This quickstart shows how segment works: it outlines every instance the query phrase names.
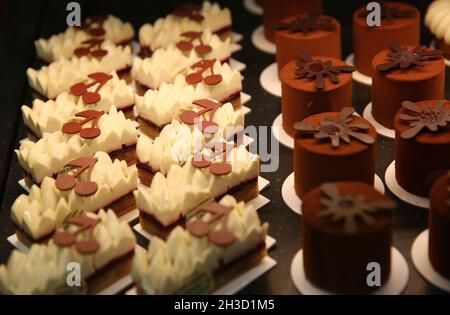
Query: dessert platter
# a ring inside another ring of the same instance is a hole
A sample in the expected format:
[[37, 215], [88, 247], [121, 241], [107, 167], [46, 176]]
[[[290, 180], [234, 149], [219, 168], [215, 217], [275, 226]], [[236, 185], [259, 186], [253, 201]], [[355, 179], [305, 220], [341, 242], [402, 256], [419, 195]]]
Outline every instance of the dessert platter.
[[[436, 0], [424, 3], [382, 2], [379, 26], [368, 26], [368, 8], [348, 4], [345, 10], [324, 0], [264, 0], [222, 1], [207, 0], [189, 4], [155, 4], [157, 10], [137, 9], [119, 2], [110, 5], [115, 15], [84, 16], [80, 26], [62, 27], [44, 19], [45, 29], [25, 35], [32, 49], [21, 67], [7, 68], [13, 73], [21, 71], [23, 86], [2, 93], [11, 112], [0, 116], [5, 153], [0, 152], [1, 191], [0, 294], [155, 295], [252, 294], [381, 294], [394, 295], [450, 292], [450, 86], [446, 65], [450, 57], [450, 0]], [[81, 276], [77, 285], [68, 280], [68, 270], [79, 268]], [[61, 10], [56, 2], [47, 2], [47, 12]], [[420, 42], [421, 30], [431, 31]]]

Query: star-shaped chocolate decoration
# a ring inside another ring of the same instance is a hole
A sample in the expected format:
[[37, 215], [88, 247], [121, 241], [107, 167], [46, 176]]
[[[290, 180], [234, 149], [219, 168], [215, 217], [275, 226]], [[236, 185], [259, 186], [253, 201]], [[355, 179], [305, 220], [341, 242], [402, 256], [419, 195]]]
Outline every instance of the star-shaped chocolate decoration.
[[[336, 148], [340, 146], [340, 140], [349, 143], [352, 137], [366, 144], [373, 144], [376, 140], [366, 133], [369, 128], [369, 125], [360, 123], [352, 123], [353, 119], [352, 116], [354, 112], [354, 109], [350, 107], [344, 107], [342, 110], [338, 119], [333, 119], [329, 117], [325, 118], [319, 125], [311, 125], [303, 121], [294, 124], [294, 129], [301, 132], [314, 133], [314, 138], [319, 139], [324, 139], [329, 138], [333, 147]], [[362, 134], [359, 130], [366, 131]]]
[[332, 23], [332, 21], [330, 18], [320, 17], [320, 14], [316, 11], [312, 11], [306, 16], [299, 16], [297, 17], [289, 23], [279, 23], [274, 27], [278, 30], [288, 30], [293, 33], [300, 32], [304, 33], [305, 35], [313, 31], [320, 30], [331, 31], [336, 29], [336, 25]]
[[[381, 2], [380, 5], [381, 9], [380, 16], [381, 20], [391, 21], [397, 19], [406, 18], [410, 18], [415, 16], [415, 11], [411, 9], [400, 9], [396, 4], [392, 3], [387, 3]], [[359, 16], [362, 17], [367, 17], [371, 12], [372, 11], [363, 10], [363, 12], [361, 12]]]
[[417, 108], [419, 107], [414, 103], [409, 101], [402, 102], [402, 107], [411, 113], [411, 114], [404, 113], [399, 115], [399, 119], [409, 124], [410, 128], [400, 134], [403, 139], [410, 139], [416, 136], [423, 128], [427, 128], [430, 132], [436, 132], [439, 127], [446, 127], [450, 122], [450, 109], [444, 109], [445, 100], [440, 100], [434, 109], [429, 103], [424, 109]]
[[388, 55], [388, 62], [377, 65], [376, 69], [383, 72], [392, 70], [397, 69], [405, 69], [409, 68], [413, 66], [425, 66], [424, 61], [428, 61], [440, 59], [442, 56], [442, 51], [429, 49], [423, 46], [419, 46], [411, 50], [405, 47], [403, 48], [397, 43], [393, 43], [390, 47], [391, 50]]
[[325, 87], [324, 77], [328, 77], [334, 85], [339, 82], [339, 77], [338, 77], [340, 73], [349, 73], [355, 71], [355, 67], [344, 65], [346, 66], [333, 66], [330, 61], [323, 62], [320, 60], [312, 60], [310, 52], [301, 53], [297, 63], [298, 68], [295, 73], [297, 79], [301, 79], [306, 78], [306, 79], [315, 80], [315, 87], [320, 90]]
[[325, 197], [321, 198], [320, 203], [326, 208], [316, 214], [320, 217], [328, 217], [335, 223], [343, 222], [345, 235], [354, 235], [358, 230], [358, 226], [362, 224], [369, 225], [374, 225], [376, 221], [373, 215], [381, 211], [391, 210], [396, 208], [396, 204], [388, 199], [369, 202], [365, 200], [364, 196], [359, 194], [355, 196], [349, 195], [341, 195], [338, 190], [338, 186], [333, 183], [324, 183], [320, 188]]

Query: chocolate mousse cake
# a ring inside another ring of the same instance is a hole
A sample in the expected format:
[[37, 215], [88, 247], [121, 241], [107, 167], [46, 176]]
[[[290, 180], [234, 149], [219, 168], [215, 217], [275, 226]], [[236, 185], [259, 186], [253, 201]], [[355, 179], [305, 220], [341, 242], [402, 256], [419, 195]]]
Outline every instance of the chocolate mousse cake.
[[277, 0], [262, 0], [264, 33], [267, 40], [271, 42], [275, 42], [275, 28], [277, 23], [286, 18], [291, 16], [298, 15], [303, 15], [307, 14], [312, 11], [316, 11], [320, 14], [322, 11], [322, 0], [285, 0], [281, 1]]
[[290, 136], [294, 137], [294, 123], [302, 120], [311, 115], [324, 112], [339, 111], [343, 108], [348, 106], [352, 106], [352, 73], [355, 69], [336, 58], [321, 56], [313, 56], [308, 52], [302, 52], [297, 60], [292, 60], [282, 68], [280, 74], [282, 93], [282, 97], [281, 101], [282, 107], [283, 128]]
[[437, 177], [444, 171], [450, 169], [450, 102], [443, 100], [426, 100], [416, 103], [408, 101], [404, 101], [401, 108], [395, 117], [394, 125], [395, 131], [395, 176], [398, 183], [402, 187], [407, 191], [416, 195], [427, 197], [432, 186]]
[[313, 285], [331, 293], [344, 294], [369, 294], [380, 287], [368, 287], [367, 282], [368, 272], [367, 267], [370, 262], [377, 262], [380, 266], [380, 274], [381, 285], [385, 284], [391, 274], [392, 214], [392, 210], [396, 207], [395, 203], [377, 191], [371, 186], [364, 183], [343, 181], [339, 182], [325, 183], [306, 194], [302, 204], [301, 237], [304, 270], [306, 277]]
[[420, 13], [416, 8], [406, 3], [394, 2], [383, 2], [381, 5], [381, 26], [368, 26], [367, 20], [367, 16], [372, 11], [367, 11], [365, 6], [358, 9], [353, 15], [353, 35], [354, 57], [354, 64], [359, 72], [367, 76], [372, 76], [373, 70], [371, 66], [372, 60], [377, 53], [386, 48], [386, 45], [395, 42], [401, 45], [410, 45], [417, 46], [420, 42]]
[[275, 39], [276, 45], [276, 59], [279, 71], [289, 62], [297, 58], [300, 53], [304, 51], [308, 51], [315, 56], [329, 56], [337, 59], [341, 59], [341, 32], [339, 22], [334, 18], [318, 14], [314, 10], [307, 15], [293, 16], [282, 20], [276, 27]]
[[445, 58], [450, 60], [450, 0], [434, 0], [428, 8], [425, 18], [425, 23], [426, 25], [434, 36], [436, 41], [436, 47], [443, 51]]
[[373, 126], [366, 119], [354, 115], [354, 108], [346, 107], [340, 112], [330, 112], [313, 115], [294, 125], [296, 132], [294, 140], [294, 172], [295, 190], [298, 197], [303, 200], [306, 193], [326, 182], [337, 181], [358, 181], [373, 186], [375, 171], [375, 155], [377, 134]]
[[430, 195], [429, 226], [429, 258], [434, 269], [445, 278], [450, 279], [450, 207], [450, 171], [438, 179], [433, 186]]
[[415, 102], [430, 99], [442, 99], [444, 96], [445, 66], [441, 55], [441, 51], [428, 49], [422, 46], [417, 47], [411, 46], [404, 46], [394, 43], [391, 47], [380, 52], [375, 56], [372, 62], [373, 71], [372, 90], [372, 114], [375, 120], [387, 128], [393, 129], [394, 125], [394, 116], [400, 108], [403, 101], [408, 100]]

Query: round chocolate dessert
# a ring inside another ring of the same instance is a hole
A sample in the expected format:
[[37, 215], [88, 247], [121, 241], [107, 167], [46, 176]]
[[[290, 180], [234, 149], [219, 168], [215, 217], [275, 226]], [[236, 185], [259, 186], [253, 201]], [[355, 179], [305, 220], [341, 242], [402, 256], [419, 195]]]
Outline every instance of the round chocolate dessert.
[[428, 100], [415, 103], [405, 101], [395, 117], [394, 125], [395, 129], [395, 173], [396, 179], [400, 186], [409, 192], [418, 195], [426, 197], [434, 181], [442, 172], [450, 168], [450, 102], [443, 100]]
[[323, 113], [311, 116], [300, 122], [295, 124], [296, 133], [294, 141], [294, 158], [293, 156], [295, 190], [300, 200], [311, 190], [326, 182], [335, 181], [357, 181], [373, 185], [375, 172], [375, 155], [377, 134], [374, 127], [364, 118], [353, 115], [355, 109], [348, 107], [339, 112], [333, 112]]
[[263, 14], [263, 21], [265, 37], [271, 42], [275, 42], [275, 25], [281, 20], [290, 16], [297, 15], [308, 14], [308, 12], [315, 11], [321, 14], [322, 10], [322, 0], [262, 0]]
[[353, 34], [354, 56], [354, 63], [358, 71], [367, 76], [372, 76], [372, 71], [371, 62], [373, 58], [377, 53], [386, 48], [386, 44], [396, 42], [402, 45], [418, 45], [420, 41], [420, 13], [416, 8], [406, 3], [393, 2], [381, 3], [381, 26], [368, 26], [367, 16], [371, 13], [365, 6], [358, 9], [353, 15]]
[[293, 60], [287, 64], [281, 69], [280, 76], [282, 84], [282, 106], [283, 128], [290, 136], [294, 137], [294, 123], [302, 120], [311, 115], [324, 112], [339, 111], [343, 108], [348, 106], [352, 106], [352, 72], [354, 68], [339, 60], [334, 58], [322, 56], [317, 56], [311, 57], [309, 53], [301, 53], [298, 60]]
[[450, 171], [437, 180], [433, 186], [430, 195], [429, 228], [429, 257], [432, 265], [435, 270], [446, 278], [450, 279], [450, 198]]
[[297, 58], [302, 51], [307, 51], [316, 56], [329, 56], [337, 59], [341, 59], [341, 42], [340, 38], [341, 32], [339, 22], [334, 18], [322, 15], [315, 12], [310, 12], [309, 15], [294, 16], [284, 19], [277, 25], [275, 37], [276, 47], [276, 59], [279, 72], [285, 64]]
[[430, 99], [442, 99], [444, 96], [445, 67], [440, 51], [428, 49], [424, 47], [405, 46], [403, 47], [397, 44], [392, 44], [390, 48], [382, 51], [375, 56], [372, 62], [372, 66], [374, 70], [372, 85], [372, 113], [374, 118], [385, 127], [393, 129], [393, 120], [395, 115], [400, 108], [403, 101], [408, 100], [415, 102]]
[[370, 271], [367, 271], [368, 264], [374, 262], [378, 263], [380, 267], [380, 285], [385, 284], [390, 275], [391, 267], [392, 219], [392, 210], [397, 206], [386, 197], [367, 184], [354, 182], [333, 182], [323, 184], [310, 192], [305, 196], [302, 206], [301, 235], [304, 269], [306, 277], [313, 285], [333, 293], [348, 294], [355, 294], [368, 293], [380, 287], [368, 286], [367, 281]]

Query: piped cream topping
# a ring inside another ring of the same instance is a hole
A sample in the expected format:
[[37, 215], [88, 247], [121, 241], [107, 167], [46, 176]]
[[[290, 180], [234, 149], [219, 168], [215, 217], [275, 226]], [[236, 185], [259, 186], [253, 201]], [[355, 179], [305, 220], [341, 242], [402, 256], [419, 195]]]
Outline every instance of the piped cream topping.
[[[89, 277], [93, 275], [115, 259], [119, 258], [133, 251], [136, 244], [136, 239], [128, 223], [120, 221], [112, 210], [100, 210], [98, 214], [89, 213], [85, 214], [94, 219], [99, 219], [100, 221], [93, 230], [93, 237], [99, 244], [99, 251], [91, 255], [84, 256], [78, 253], [73, 246], [67, 247], [59, 247], [51, 240], [46, 244], [34, 244], [28, 253], [23, 253], [18, 250], [14, 250], [6, 264], [0, 266], [0, 293], [5, 294], [51, 294], [78, 293], [79, 287], [69, 287], [66, 282], [71, 269], [67, 270], [69, 263], [74, 262], [80, 264], [81, 270], [80, 274], [83, 282]], [[77, 235], [78, 240], [88, 239], [88, 230]], [[87, 290], [83, 283], [83, 290]]]
[[35, 182], [40, 184], [46, 175], [51, 177], [63, 168], [65, 164], [76, 158], [81, 156], [88, 157], [93, 156], [97, 151], [110, 152], [122, 149], [123, 146], [131, 146], [137, 143], [137, 131], [132, 121], [125, 118], [123, 112], [118, 112], [116, 108], [112, 106], [107, 114], [102, 115], [99, 120], [97, 126], [101, 131], [100, 135], [96, 138], [87, 140], [82, 138], [77, 134], [72, 135], [63, 133], [61, 130], [51, 133], [46, 133], [40, 140], [35, 143], [31, 141], [23, 141], [16, 152], [20, 164], [25, 171], [30, 174]]
[[208, 28], [214, 33], [231, 27], [232, 23], [231, 13], [228, 8], [222, 8], [216, 3], [212, 3], [205, 1], [202, 6], [201, 13], [204, 18], [200, 23], [192, 20], [186, 17], [183, 18], [175, 16], [171, 14], [163, 18], [158, 19], [154, 24], [144, 24], [139, 31], [139, 39], [141, 46], [148, 47], [153, 51], [159, 48], [163, 48], [167, 47], [171, 44], [175, 44], [179, 39], [181, 34], [187, 31], [201, 31]]
[[61, 59], [41, 68], [42, 69], [36, 70], [28, 67], [27, 73], [28, 81], [30, 86], [41, 95], [50, 99], [54, 99], [61, 93], [69, 90], [72, 85], [85, 79], [89, 73], [100, 72], [110, 73], [116, 71], [124, 70], [130, 67], [131, 63], [131, 50], [129, 46], [124, 47], [116, 46], [110, 42], [106, 41], [100, 46], [109, 52], [104, 57], [99, 59], [87, 56], [79, 57], [73, 57], [69, 59]]
[[[203, 44], [211, 46], [212, 50], [210, 53], [201, 56], [193, 49], [188, 53], [184, 53], [177, 48], [174, 44], [170, 44], [167, 48], [160, 48], [155, 51], [150, 58], [142, 59], [138, 57], [134, 58], [131, 72], [133, 79], [153, 89], [158, 89], [163, 82], [172, 82], [178, 74], [186, 74], [191, 65], [203, 58], [206, 59], [216, 59], [223, 62], [229, 59], [231, 55], [231, 43], [229, 38], [223, 41], [216, 35], [212, 34], [210, 30], [208, 29], [203, 32], [202, 37]], [[194, 46], [200, 43], [198, 39], [194, 41]]]
[[[215, 272], [223, 266], [228, 264], [257, 248], [265, 239], [268, 229], [268, 223], [261, 223], [255, 208], [242, 202], [238, 203], [232, 196], [227, 195], [221, 199], [220, 204], [225, 206], [232, 207], [227, 224], [228, 230], [236, 236], [236, 240], [230, 245], [220, 247], [209, 241], [207, 237], [200, 238], [193, 236], [187, 231], [180, 227], [176, 227], [170, 234], [166, 242], [157, 237], [153, 237], [147, 252], [141, 248], [135, 252], [132, 271], [133, 279], [146, 294], [174, 294], [196, 272]], [[205, 215], [202, 220], [208, 220], [209, 216]]]
[[[100, 102], [93, 104], [85, 104], [81, 97], [77, 97], [67, 92], [60, 93], [55, 100], [49, 100], [45, 102], [38, 99], [34, 99], [32, 107], [24, 106], [21, 107], [23, 120], [25, 124], [37, 137], [41, 138], [44, 133], [52, 133], [61, 129], [63, 124], [73, 117], [77, 113], [89, 109], [98, 110], [108, 112], [112, 105], [118, 109], [126, 109], [135, 104], [133, 88], [127, 85], [126, 81], [118, 78], [117, 74], [113, 72], [113, 78], [106, 83], [98, 92], [101, 96]], [[98, 86], [95, 85], [87, 89], [90, 92], [94, 92]]]
[[448, 45], [450, 45], [450, 0], [436, 0], [432, 2], [428, 8], [425, 18], [425, 23], [430, 30], [435, 36], [437, 38], [443, 40]]
[[[67, 191], [61, 191], [55, 185], [55, 180], [50, 177], [45, 177], [40, 187], [36, 185], [33, 185], [28, 195], [24, 194], [20, 195], [15, 201], [12, 206], [11, 213], [11, 218], [16, 225], [34, 239], [37, 240], [51, 233], [65, 223], [68, 218], [87, 212], [94, 212], [109, 205], [137, 188], [137, 171], [135, 167], [128, 168], [126, 162], [117, 160], [113, 162], [107, 153], [102, 152], [98, 152], [94, 155], [98, 160], [94, 166], [91, 173], [90, 180], [97, 183], [98, 189], [93, 195], [85, 197], [78, 196], [73, 190]], [[88, 180], [83, 172], [78, 179], [81, 181]]]
[[[149, 188], [143, 185], [138, 185], [138, 190], [134, 192], [137, 208], [151, 215], [166, 227], [172, 224], [182, 217], [186, 217], [190, 212], [208, 200], [222, 196], [230, 189], [239, 185], [244, 182], [257, 178], [259, 175], [259, 157], [250, 153], [242, 144], [241, 146], [233, 148], [227, 156], [227, 162], [232, 166], [232, 172], [226, 175], [217, 176], [210, 173], [208, 168], [202, 169], [195, 168], [189, 161], [182, 166], [175, 164], [170, 166], [166, 177], [161, 173], [156, 173]], [[212, 161], [223, 161], [222, 156], [216, 156]]]
[[[80, 46], [82, 42], [90, 38], [89, 34], [86, 32], [69, 26], [65, 32], [54, 35], [46, 39], [39, 39], [34, 42], [38, 57], [48, 63], [50, 63], [62, 59], [68, 59], [73, 56], [74, 50]], [[109, 15], [103, 24], [103, 28], [106, 32], [104, 38], [116, 45], [130, 41], [134, 36], [134, 30], [131, 24], [127, 22], [126, 23], [114, 16]]]
[[[190, 107], [195, 100], [208, 98], [220, 101], [228, 100], [233, 95], [239, 93], [242, 89], [242, 77], [240, 73], [231, 69], [228, 64], [221, 64], [217, 61], [214, 66], [214, 74], [222, 74], [222, 80], [219, 84], [210, 86], [202, 82], [194, 85], [189, 85], [183, 75], [178, 75], [175, 79], [173, 83], [162, 83], [158, 90], [147, 90], [143, 97], [136, 95], [135, 105], [138, 115], [158, 126], [162, 126], [169, 123], [180, 114], [180, 111]], [[206, 76], [211, 70], [206, 70], [204, 74]]]

